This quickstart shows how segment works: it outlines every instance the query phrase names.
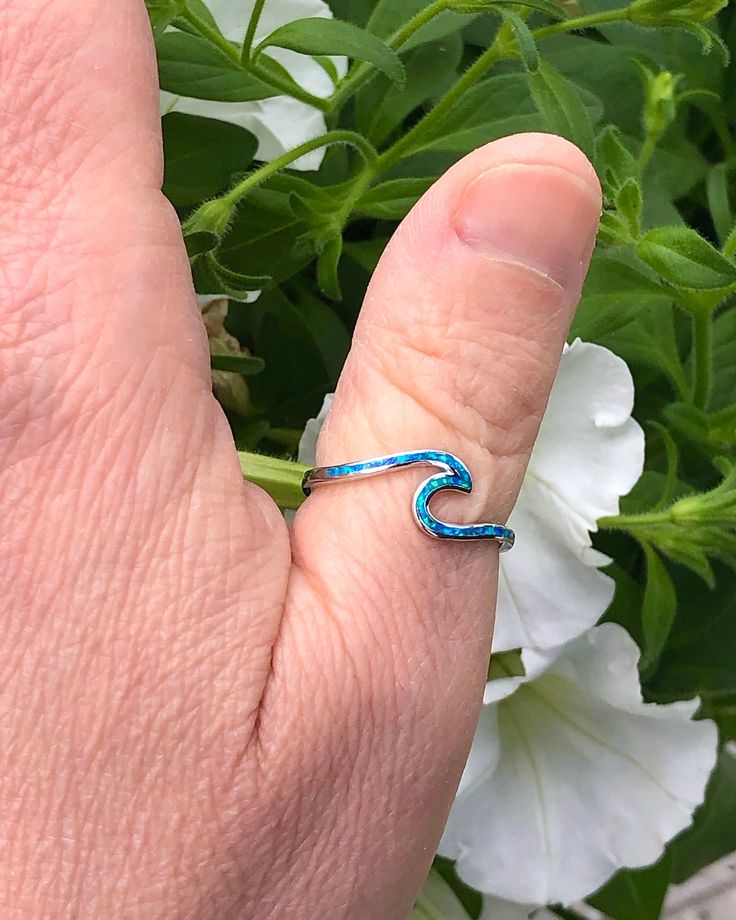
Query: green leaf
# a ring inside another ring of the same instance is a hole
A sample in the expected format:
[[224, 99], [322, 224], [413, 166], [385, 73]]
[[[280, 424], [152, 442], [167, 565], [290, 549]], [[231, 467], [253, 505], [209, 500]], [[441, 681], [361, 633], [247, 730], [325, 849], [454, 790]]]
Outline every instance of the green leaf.
[[452, 34], [438, 41], [415, 48], [403, 57], [406, 69], [406, 84], [400, 89], [383, 75], [378, 74], [359, 91], [355, 99], [356, 127], [374, 144], [379, 145], [417, 108], [446, 90], [456, 79], [462, 56], [463, 43], [459, 34]]
[[648, 673], [655, 667], [664, 647], [673, 624], [677, 606], [677, 601], [674, 586], [665, 565], [656, 551], [645, 542], [643, 547], [647, 564], [647, 579], [642, 611], [644, 646], [640, 667], [644, 673]]
[[342, 296], [338, 276], [338, 271], [343, 249], [343, 239], [341, 233], [328, 241], [319, 253], [317, 265], [317, 277], [320, 290], [330, 298], [336, 301], [342, 300]]
[[595, 147], [592, 122], [584, 104], [578, 87], [562, 75], [547, 59], [541, 61], [537, 69], [528, 73], [529, 88], [538, 110], [542, 116], [549, 131], [556, 133], [574, 142], [590, 157], [594, 157]]
[[[252, 404], [250, 388], [243, 374], [239, 373], [233, 361], [246, 356], [237, 351], [233, 354], [233, 346], [222, 340], [211, 336], [209, 340], [212, 390], [219, 403], [231, 414], [236, 414], [240, 419], [252, 415]], [[228, 359], [221, 370], [218, 365], [222, 358]]]
[[659, 274], [674, 286], [694, 291], [715, 292], [727, 291], [736, 287], [736, 266], [694, 230], [684, 227], [660, 227], [648, 232], [638, 245], [637, 252], [640, 258], [655, 269]]
[[723, 409], [736, 402], [736, 306], [731, 306], [716, 316], [713, 325], [713, 353], [714, 381], [711, 404], [714, 409]]
[[[517, 73], [494, 76], [482, 81], [467, 92], [444, 118], [439, 119], [433, 130], [433, 136], [425, 139], [422, 146], [426, 150], [465, 153], [469, 150], [488, 142], [516, 132], [542, 130], [545, 126], [543, 119], [530, 96], [526, 75]], [[600, 115], [600, 103], [591, 94], [583, 92], [584, 105], [591, 121], [597, 120]]]
[[617, 193], [622, 186], [631, 180], [638, 180], [639, 174], [638, 161], [623, 142], [620, 130], [615, 125], [607, 125], [597, 138], [597, 145], [603, 178], [604, 190], [608, 198], [613, 201]]
[[639, 138], [641, 129], [640, 122], [641, 77], [632, 59], [637, 52], [623, 41], [613, 45], [576, 34], [550, 37], [544, 41], [544, 57], [564, 75], [578, 86], [586, 89], [600, 99], [604, 107], [605, 123], [616, 125], [624, 135]]
[[436, 869], [432, 869], [419, 894], [416, 904], [406, 920], [469, 920], [469, 916], [464, 907], [450, 886]]
[[637, 237], [640, 232], [640, 219], [643, 201], [642, 189], [637, 179], [632, 178], [625, 181], [616, 192], [614, 200], [617, 211], [625, 218], [633, 236]]
[[236, 301], [244, 301], [248, 299], [248, 293], [261, 290], [267, 286], [271, 280], [269, 276], [250, 276], [222, 265], [211, 251], [194, 259], [192, 266], [193, 277], [196, 291], [202, 295], [213, 295], [220, 294]]
[[656, 672], [647, 683], [647, 692], [653, 699], [663, 702], [700, 696], [717, 696], [736, 693], [736, 658], [733, 651], [736, 646], [736, 574], [719, 566], [716, 570], [717, 590], [703, 591], [703, 583], [698, 575], [682, 570], [672, 572], [678, 601], [678, 613]]
[[330, 7], [336, 18], [352, 21], [361, 26], [366, 25], [373, 9], [374, 4], [374, 0], [330, 0]]
[[671, 402], [665, 408], [664, 413], [666, 418], [675, 429], [695, 444], [701, 444], [706, 442], [708, 437], [708, 420], [705, 412], [689, 402]]
[[351, 58], [371, 63], [397, 84], [403, 83], [405, 76], [404, 67], [398, 55], [376, 36], [348, 22], [332, 19], [315, 17], [292, 21], [277, 29], [261, 42], [256, 51], [257, 56], [265, 48], [275, 46], [310, 55], [344, 55]]
[[469, 0], [468, 10], [488, 12], [502, 11], [506, 7], [516, 8], [520, 7], [534, 10], [543, 13], [554, 20], [563, 20], [569, 17], [564, 7], [552, 0]]
[[731, 207], [729, 191], [729, 176], [733, 166], [726, 162], [715, 165], [709, 172], [706, 181], [708, 204], [719, 241], [723, 244], [726, 240], [734, 224], [734, 215]]
[[651, 302], [633, 321], [605, 336], [601, 337], [601, 343], [607, 346], [629, 363], [651, 367], [663, 373], [671, 380], [677, 394], [685, 394], [689, 386], [685, 376], [674, 331], [672, 304], [662, 299]]
[[178, 207], [186, 207], [215, 196], [230, 184], [233, 174], [247, 170], [256, 152], [258, 142], [254, 135], [243, 128], [227, 122], [175, 112], [163, 116], [162, 125], [165, 159], [165, 167], [163, 191], [172, 203]]
[[586, 341], [594, 341], [628, 324], [652, 303], [666, 296], [666, 291], [660, 282], [620, 256], [605, 250], [597, 250], [593, 257], [581, 300], [571, 329], [570, 338], [579, 337]]
[[310, 223], [314, 220], [314, 215], [333, 215], [336, 208], [340, 206], [342, 195], [345, 189], [345, 185], [340, 185], [324, 188], [294, 173], [281, 172], [270, 178], [268, 184], [269, 189], [286, 196], [292, 209], [296, 198], [304, 207], [302, 213], [310, 213]]
[[400, 220], [409, 212], [414, 205], [433, 183], [433, 179], [423, 178], [409, 179], [389, 180], [373, 187], [363, 195], [356, 205], [356, 211], [367, 216], [388, 220]]
[[247, 377], [254, 376], [262, 373], [265, 368], [265, 362], [259, 357], [217, 354], [212, 354], [210, 360], [212, 369], [226, 372], [235, 373]]
[[666, 461], [666, 472], [661, 495], [652, 510], [657, 511], [666, 508], [682, 491], [678, 480], [679, 454], [677, 446], [668, 429], [657, 421], [650, 421], [649, 426], [657, 432], [664, 446]]
[[653, 866], [643, 869], [621, 871], [600, 891], [588, 899], [588, 903], [613, 920], [659, 920], [665, 896], [670, 882], [671, 872], [671, 863], [669, 855], [665, 855], [660, 861]]
[[707, 866], [736, 851], [736, 768], [736, 759], [726, 751], [722, 751], [707, 788], [705, 802], [695, 813], [693, 825], [670, 845], [673, 865], [672, 882], [682, 883]]
[[334, 388], [349, 349], [350, 337], [342, 322], [329, 304], [300, 287], [287, 290], [283, 287], [267, 289], [256, 302], [228, 317], [228, 328], [254, 353], [263, 358], [266, 364], [265, 371], [248, 383], [254, 400], [273, 426], [302, 427], [308, 418], [316, 414], [326, 392]]
[[216, 249], [220, 242], [220, 236], [213, 232], [205, 230], [198, 230], [196, 231], [184, 234], [184, 241], [187, 253], [190, 259], [194, 259], [196, 257], [212, 251]]
[[175, 31], [166, 33], [160, 37], [157, 43], [160, 88], [175, 95], [222, 102], [240, 102], [264, 99], [277, 95], [279, 91], [237, 65], [215, 46], [200, 36]]
[[502, 15], [512, 28], [516, 38], [520, 57], [528, 72], [534, 73], [538, 71], [540, 63], [539, 52], [534, 38], [526, 22], [516, 13], [511, 9], [503, 9]]
[[155, 37], [157, 37], [164, 32], [167, 27], [182, 13], [185, 8], [185, 0], [146, 0], [146, 6], [151, 22]]
[[[296, 217], [291, 206], [292, 184], [288, 183], [283, 190], [271, 179], [267, 186], [262, 187], [249, 196], [247, 205], [237, 210], [227, 235], [218, 251], [218, 258], [222, 265], [237, 272], [246, 266], [249, 272], [258, 275], [270, 275], [273, 283], [280, 283], [294, 275], [311, 262], [316, 253], [315, 243], [308, 233], [308, 224]], [[279, 176], [279, 182], [287, 177]]]
[[[216, 20], [210, 9], [203, 0], [186, 0], [186, 6], [190, 12], [194, 13], [198, 19], [205, 23], [222, 36], [222, 33]], [[191, 34], [199, 35], [200, 34], [196, 27], [187, 20], [182, 17], [174, 21], [173, 25], [178, 29], [182, 30]]]
[[[388, 39], [407, 22], [428, 5], [429, 0], [378, 0], [366, 27], [368, 31], [384, 39]], [[418, 30], [401, 48], [402, 54], [423, 44], [434, 41], [459, 32], [470, 21], [470, 17], [453, 11], [446, 10]]]
[[505, 652], [492, 654], [489, 664], [488, 673], [488, 681], [494, 680], [503, 679], [510, 677], [521, 677], [526, 675], [526, 671], [524, 666], [520, 648]]
[[471, 918], [479, 918], [482, 908], [482, 897], [476, 890], [471, 888], [460, 879], [455, 870], [453, 861], [436, 855], [432, 866], [448, 884], [468, 912]]

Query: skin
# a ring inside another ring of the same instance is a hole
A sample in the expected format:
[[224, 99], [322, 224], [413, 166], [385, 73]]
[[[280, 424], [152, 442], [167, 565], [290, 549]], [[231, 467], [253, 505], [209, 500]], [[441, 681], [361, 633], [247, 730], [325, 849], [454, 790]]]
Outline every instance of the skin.
[[[0, 907], [5, 920], [60, 918], [271, 920], [403, 920], [429, 868], [474, 732], [489, 653], [497, 569], [494, 545], [432, 542], [410, 522], [410, 500], [421, 470], [317, 490], [299, 513], [292, 534], [268, 496], [242, 481], [226, 420], [211, 394], [207, 349], [176, 217], [159, 192], [162, 166], [154, 56], [142, 0], [5, 0], [0, 6], [0, 604]], [[593, 244], [600, 204], [598, 182], [582, 153], [557, 137], [528, 135], [498, 141], [469, 155], [438, 182], [400, 227], [375, 274], [318, 454], [323, 464], [427, 446], [457, 452], [469, 465], [477, 482], [472, 497], [441, 496], [434, 509], [457, 522], [506, 519], [520, 486]]]

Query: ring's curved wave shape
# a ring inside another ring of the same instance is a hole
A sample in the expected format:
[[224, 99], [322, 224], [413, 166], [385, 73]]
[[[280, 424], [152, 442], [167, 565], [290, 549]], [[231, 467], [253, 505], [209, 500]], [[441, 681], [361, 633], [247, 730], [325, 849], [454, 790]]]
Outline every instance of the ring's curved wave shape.
[[436, 493], [449, 490], [471, 494], [473, 487], [472, 476], [467, 466], [456, 456], [447, 452], [432, 450], [418, 450], [399, 453], [357, 462], [311, 469], [303, 477], [302, 488], [307, 497], [316, 486], [352, 479], [365, 478], [415, 465], [438, 467], [442, 472], [436, 473], [420, 484], [415, 493], [413, 503], [413, 513], [415, 521], [424, 532], [434, 538], [458, 540], [494, 540], [499, 544], [501, 553], [511, 549], [515, 541], [515, 533], [510, 529], [497, 523], [482, 523], [467, 525], [455, 525], [444, 522], [435, 517], [429, 509], [429, 502]]

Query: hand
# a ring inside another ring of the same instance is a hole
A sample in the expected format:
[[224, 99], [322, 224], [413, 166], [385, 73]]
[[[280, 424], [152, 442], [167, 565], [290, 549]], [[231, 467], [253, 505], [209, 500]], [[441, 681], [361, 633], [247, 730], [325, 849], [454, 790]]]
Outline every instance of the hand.
[[[255, 920], [403, 920], [427, 872], [473, 735], [489, 656], [498, 557], [494, 544], [435, 543], [410, 520], [411, 495], [424, 470], [317, 490], [298, 514], [292, 534], [270, 497], [243, 482], [226, 420], [211, 395], [208, 353], [176, 216], [160, 194], [161, 158], [155, 65], [143, 0], [7, 0], [0, 11], [3, 131], [0, 149], [0, 378], [0, 592], [4, 626], [0, 643], [0, 893], [3, 917]], [[428, 446], [457, 452], [475, 474], [474, 495], [441, 497], [437, 510], [461, 522], [504, 519], [514, 504], [591, 252], [601, 203], [597, 179], [581, 153], [559, 138], [529, 134], [481, 148], [450, 170], [409, 216], [391, 242], [372, 283], [319, 452], [321, 464]]]

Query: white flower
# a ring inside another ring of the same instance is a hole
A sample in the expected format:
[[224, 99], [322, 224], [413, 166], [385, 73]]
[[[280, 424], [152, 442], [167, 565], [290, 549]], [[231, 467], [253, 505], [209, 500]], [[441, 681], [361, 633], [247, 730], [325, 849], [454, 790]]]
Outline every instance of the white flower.
[[[323, 112], [305, 103], [282, 95], [258, 101], [234, 103], [185, 98], [162, 91], [161, 97], [162, 113], [177, 111], [235, 123], [251, 131], [259, 140], [257, 159], [268, 161], [327, 131]], [[284, 66], [297, 83], [315, 96], [326, 97], [332, 94], [334, 86], [325, 69], [311, 57], [281, 48], [269, 48], [263, 51]], [[256, 35], [256, 43], [281, 26], [296, 19], [315, 17], [331, 18], [332, 14], [324, 0], [271, 0], [265, 4]], [[241, 42], [245, 35], [255, 0], [205, 0], [225, 37], [232, 41]], [[297, 160], [291, 167], [304, 170], [318, 169], [324, 156], [324, 150], [317, 150]], [[345, 58], [333, 58], [338, 73], [343, 75], [347, 67]]]
[[634, 399], [633, 379], [625, 362], [606, 348], [577, 340], [565, 350], [523, 485], [509, 524], [518, 534], [513, 551], [501, 557], [498, 605], [493, 649], [498, 652], [524, 647], [544, 649], [562, 645], [595, 624], [610, 604], [614, 590], [613, 581], [597, 569], [611, 561], [592, 548], [589, 531], [595, 531], [598, 518], [618, 513], [620, 496], [628, 492], [640, 477], [644, 461], [644, 435], [631, 416]]
[[711, 721], [691, 721], [698, 701], [661, 705], [642, 702], [637, 665], [639, 649], [621, 626], [605, 623], [556, 652], [536, 653], [532, 662], [536, 677], [516, 680], [516, 689], [499, 701], [484, 705], [474, 744], [439, 851], [457, 861], [456, 870], [468, 885], [514, 903], [507, 908], [523, 916], [529, 905], [569, 903], [595, 891], [620, 868], [649, 865], [660, 856], [666, 843], [690, 823], [694, 809], [700, 804], [717, 754], [717, 730]]
[[467, 912], [450, 887], [434, 868], [430, 874], [418, 898], [415, 906], [407, 920], [469, 920]]
[[316, 456], [317, 442], [320, 432], [334, 401], [334, 394], [331, 393], [326, 395], [321, 409], [317, 417], [308, 421], [299, 444], [298, 459], [300, 463], [312, 466], [316, 463]]

